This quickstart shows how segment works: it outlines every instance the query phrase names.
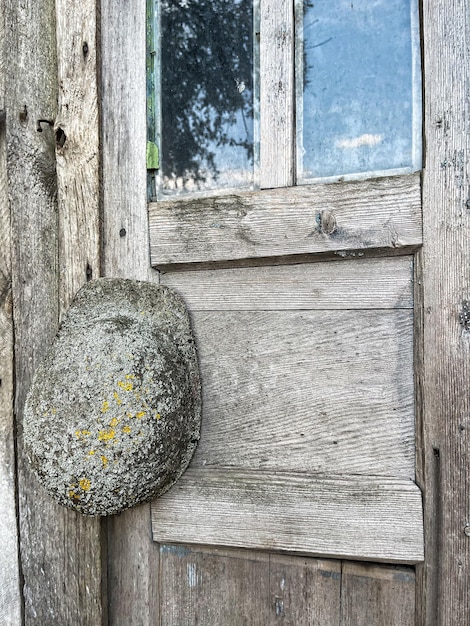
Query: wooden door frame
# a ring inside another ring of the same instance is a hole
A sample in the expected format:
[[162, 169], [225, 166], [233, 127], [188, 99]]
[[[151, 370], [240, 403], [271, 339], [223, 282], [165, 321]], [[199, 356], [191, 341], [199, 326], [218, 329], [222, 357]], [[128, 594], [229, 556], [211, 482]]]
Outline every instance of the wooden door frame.
[[[17, 452], [17, 498], [20, 565], [19, 575], [9, 581], [11, 617], [23, 613], [26, 623], [115, 623], [155, 623], [156, 589], [158, 550], [151, 540], [149, 507], [145, 505], [108, 520], [83, 518], [50, 502], [29, 472], [21, 450], [21, 411], [33, 370], [56, 331], [58, 320], [78, 287], [92, 276], [105, 275], [158, 280], [149, 263], [145, 169], [145, 1], [103, 0], [99, 11], [95, 0], [82, 0], [72, 13], [65, 0], [0, 0], [7, 25], [2, 54], [9, 57], [5, 71], [6, 153], [10, 212], [2, 212], [2, 224], [11, 235], [11, 255], [1, 267], [13, 291], [13, 315], [9, 310], [10, 288], [0, 291], [8, 328], [14, 322], [15, 356], [15, 410], [18, 444], [9, 443], [9, 453]], [[470, 0], [422, 0], [422, 25], [424, 88], [423, 248], [416, 254], [417, 476], [424, 495], [426, 557], [417, 570], [417, 624], [464, 624], [470, 611], [469, 423], [470, 253], [470, 209], [469, 188], [470, 137], [468, 106], [470, 95]], [[12, 380], [13, 357], [8, 356], [8, 374], [2, 380]], [[12, 427], [13, 415], [10, 407], [4, 420]], [[4, 335], [11, 346], [11, 330]], [[5, 393], [12, 399], [11, 384]]]

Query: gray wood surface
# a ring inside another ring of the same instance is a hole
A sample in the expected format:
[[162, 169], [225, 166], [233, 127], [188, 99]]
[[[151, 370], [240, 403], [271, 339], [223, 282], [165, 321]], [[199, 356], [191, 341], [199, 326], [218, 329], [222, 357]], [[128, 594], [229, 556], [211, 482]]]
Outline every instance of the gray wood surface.
[[292, 265], [208, 270], [194, 270], [161, 273], [161, 282], [179, 292], [192, 311], [275, 310], [332, 310], [413, 308], [413, 269], [412, 256], [390, 258], [361, 259]]
[[295, 142], [294, 91], [294, 0], [288, 0], [283, 2], [262, 2], [260, 15], [260, 182], [261, 188], [285, 187], [294, 184], [295, 159], [294, 154]]
[[[146, 184], [146, 81], [145, 70], [146, 0], [137, 0], [131, 3], [124, 0], [104, 0], [101, 4], [101, 31], [102, 53], [101, 65], [102, 91], [103, 225], [104, 234], [102, 262], [105, 276], [121, 277], [157, 281], [159, 275], [150, 268], [149, 253]], [[152, 626], [159, 622], [159, 604], [158, 589], [159, 555], [158, 547], [152, 544], [149, 505], [143, 505], [108, 519], [108, 579], [109, 621], [114, 626]]]
[[341, 562], [290, 557], [253, 551], [224, 550], [213, 548], [162, 545], [162, 623], [166, 626], [192, 626], [197, 623], [206, 626], [267, 626], [275, 623], [285, 626], [335, 626], [339, 624], [340, 604]]
[[329, 478], [297, 473], [201, 468], [190, 467], [169, 492], [152, 503], [152, 524], [154, 540], [161, 542], [192, 543], [294, 552], [352, 559], [404, 563], [414, 563], [423, 559], [423, 528], [421, 494], [417, 486], [406, 480], [353, 476], [340, 476]]
[[57, 181], [58, 185], [60, 278], [60, 317], [67, 310], [74, 295], [86, 281], [100, 276], [100, 206], [98, 106], [96, 1], [92, 0], [82, 0], [71, 10], [69, 0], [56, 0], [56, 27], [58, 74], [58, 113], [55, 120]]
[[419, 430], [418, 453], [419, 479], [425, 490], [426, 563], [419, 569], [418, 624], [468, 624], [470, 612], [470, 492], [469, 469], [470, 397], [469, 393], [470, 369], [469, 349], [470, 341], [470, 213], [469, 209], [470, 151], [469, 109], [470, 95], [470, 1], [437, 0], [425, 3], [423, 12], [425, 100], [425, 168], [423, 174], [423, 249], [419, 256], [420, 312], [419, 322], [418, 381]]
[[16, 513], [15, 478], [14, 411], [13, 401], [14, 387], [13, 379], [14, 375], [13, 332], [11, 277], [11, 223], [7, 184], [5, 119], [2, 114], [5, 110], [5, 22], [4, 1], [0, 0], [0, 7], [0, 503], [0, 535], [2, 539], [0, 562], [0, 623], [6, 626], [15, 626], [21, 622], [22, 599], [20, 589], [20, 577], [18, 557], [18, 539]]
[[327, 185], [303, 186], [204, 198], [153, 203], [149, 205], [151, 260], [153, 266], [169, 264], [250, 259], [328, 252], [335, 252], [341, 255], [350, 250], [387, 249], [394, 251], [418, 246], [421, 242], [421, 199], [419, 174], [406, 176]]
[[412, 340], [412, 315], [410, 311], [390, 311], [194, 312], [192, 318], [199, 356], [203, 387], [203, 419], [201, 439], [193, 459], [194, 466], [222, 466], [334, 473], [346, 473], [414, 478], [414, 434]]
[[380, 566], [371, 564], [344, 562], [342, 569], [341, 600], [341, 626], [413, 626], [420, 622], [415, 622], [415, 571], [411, 568]]
[[35, 368], [57, 330], [59, 315], [59, 261], [57, 192], [55, 160], [55, 132], [46, 122], [41, 125], [42, 132], [38, 132], [38, 119], [54, 121], [57, 113], [57, 63], [56, 58], [55, 3], [48, 0], [18, 2], [7, 0], [7, 43], [9, 55], [7, 74], [7, 124], [9, 193], [12, 215], [14, 322], [15, 326], [16, 399], [15, 409], [18, 420], [18, 474], [21, 564], [23, 580], [25, 624], [39, 624], [101, 623], [101, 567], [97, 526], [52, 502], [31, 472], [22, 454], [21, 419], [25, 397]]

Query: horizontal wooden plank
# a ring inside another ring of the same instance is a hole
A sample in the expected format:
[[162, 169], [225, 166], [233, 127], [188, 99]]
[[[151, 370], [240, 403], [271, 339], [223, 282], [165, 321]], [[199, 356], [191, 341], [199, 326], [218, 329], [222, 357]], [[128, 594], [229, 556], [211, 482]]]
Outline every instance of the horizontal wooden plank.
[[201, 369], [203, 396], [203, 420], [201, 438], [192, 463], [198, 467], [225, 466], [313, 472], [366, 474], [414, 478], [414, 449], [412, 312], [407, 310], [390, 311], [194, 312], [192, 316]]
[[277, 310], [314, 309], [321, 310], [413, 308], [413, 264], [411, 256], [389, 258], [378, 258], [278, 266], [168, 272], [161, 274], [161, 282], [181, 293], [191, 311], [214, 310]]
[[293, 255], [371, 249], [398, 249], [418, 246], [421, 242], [421, 206], [419, 173], [407, 176], [325, 185], [301, 186], [220, 196], [153, 203], [149, 205], [151, 260], [153, 266], [183, 263], [255, 259]]
[[209, 544], [295, 552], [353, 559], [408, 563], [418, 562], [423, 559], [422, 510], [420, 490], [410, 481], [350, 476], [326, 478], [291, 473], [271, 473], [221, 469], [189, 468], [170, 491], [152, 504], [152, 526], [154, 541]]

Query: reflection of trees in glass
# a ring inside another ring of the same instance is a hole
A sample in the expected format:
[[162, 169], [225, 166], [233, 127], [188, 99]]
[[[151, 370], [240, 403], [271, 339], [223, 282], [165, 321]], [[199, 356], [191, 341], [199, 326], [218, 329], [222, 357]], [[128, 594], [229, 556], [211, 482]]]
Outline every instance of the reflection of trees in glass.
[[205, 172], [217, 179], [218, 172], [215, 149], [222, 146], [236, 146], [244, 148], [250, 160], [253, 156], [251, 130], [253, 114], [253, 79], [252, 75], [253, 43], [253, 21], [252, 0], [161, 0], [162, 56], [161, 74], [162, 78], [162, 165], [164, 177], [205, 182]]

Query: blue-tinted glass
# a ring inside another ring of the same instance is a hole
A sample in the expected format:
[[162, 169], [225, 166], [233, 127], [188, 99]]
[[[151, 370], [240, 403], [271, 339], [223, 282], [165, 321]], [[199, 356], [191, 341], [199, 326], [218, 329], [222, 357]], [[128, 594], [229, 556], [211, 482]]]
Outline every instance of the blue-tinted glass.
[[164, 193], [176, 193], [235, 187], [249, 187], [253, 180], [253, 1], [248, 0], [160, 0], [161, 54], [161, 118], [160, 122], [161, 156], [160, 185]]
[[298, 81], [302, 88], [298, 98], [298, 179], [324, 178], [378, 172], [385, 170], [411, 170], [420, 168], [420, 119], [419, 100], [420, 86], [416, 8], [413, 0], [305, 0], [303, 20], [303, 59], [297, 66], [302, 68]]

